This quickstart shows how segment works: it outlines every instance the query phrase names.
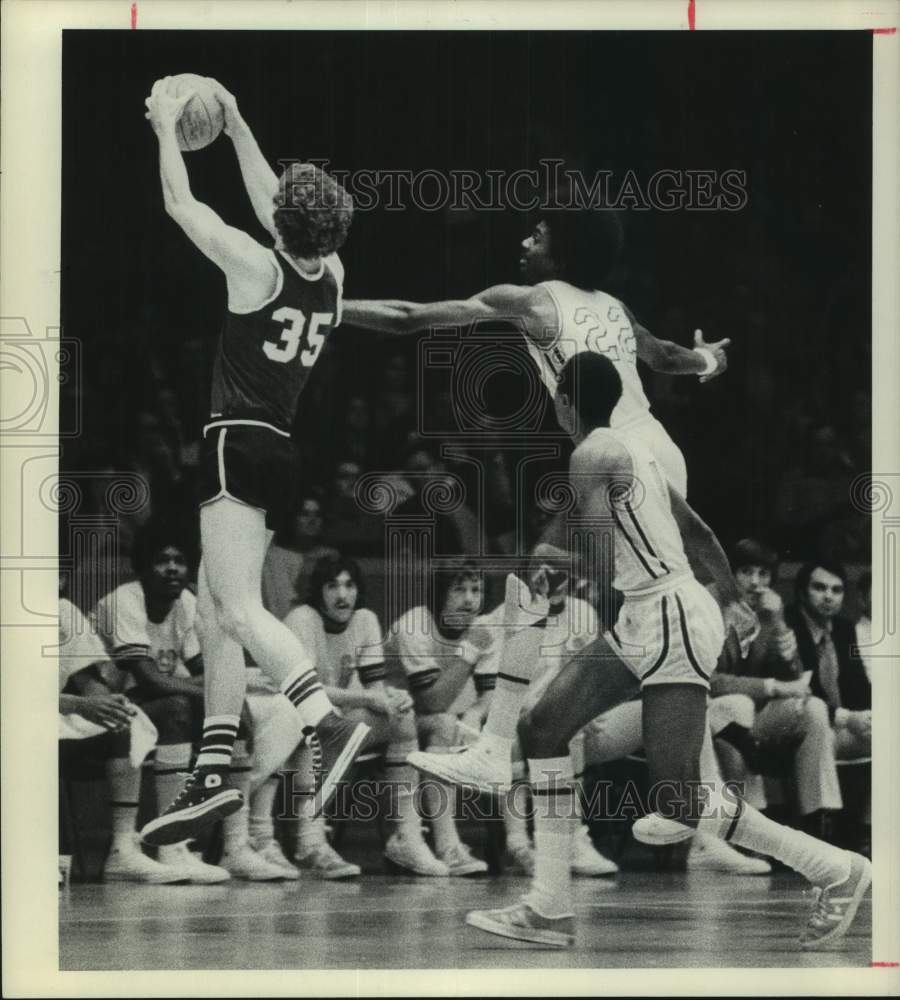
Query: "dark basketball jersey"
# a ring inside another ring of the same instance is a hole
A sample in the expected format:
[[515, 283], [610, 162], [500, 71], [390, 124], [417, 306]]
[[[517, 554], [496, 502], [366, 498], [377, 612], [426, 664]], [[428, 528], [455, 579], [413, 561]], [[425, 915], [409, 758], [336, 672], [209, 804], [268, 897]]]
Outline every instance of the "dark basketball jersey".
[[214, 364], [211, 397], [211, 419], [215, 421], [230, 420], [262, 421], [284, 431], [289, 431], [295, 416], [300, 394], [328, 334], [340, 321], [343, 268], [336, 256], [324, 259], [320, 273], [314, 277], [302, 274], [280, 252], [272, 251], [278, 276], [276, 291], [266, 304], [249, 313], [227, 312]]

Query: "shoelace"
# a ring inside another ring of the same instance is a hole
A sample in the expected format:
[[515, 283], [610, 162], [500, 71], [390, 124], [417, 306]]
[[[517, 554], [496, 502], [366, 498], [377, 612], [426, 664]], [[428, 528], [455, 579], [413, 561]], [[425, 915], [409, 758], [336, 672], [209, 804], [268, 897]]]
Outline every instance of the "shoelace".
[[197, 772], [193, 771], [187, 778], [183, 787], [169, 808], [169, 812], [173, 811], [181, 805], [195, 785], [197, 780]]
[[303, 731], [306, 738], [306, 742], [312, 752], [312, 769], [315, 774], [320, 774], [323, 770], [323, 752], [321, 743], [316, 730], [312, 727], [305, 727]]

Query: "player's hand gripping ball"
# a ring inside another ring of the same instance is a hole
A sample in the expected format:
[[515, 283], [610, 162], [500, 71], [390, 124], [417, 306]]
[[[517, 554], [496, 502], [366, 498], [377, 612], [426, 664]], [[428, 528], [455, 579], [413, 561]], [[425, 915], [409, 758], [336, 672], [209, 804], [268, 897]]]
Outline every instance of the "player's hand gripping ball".
[[157, 131], [164, 127], [174, 127], [179, 148], [183, 151], [194, 151], [204, 148], [214, 141], [223, 130], [225, 118], [223, 109], [207, 79], [195, 74], [181, 74], [174, 77], [167, 77], [155, 83], [151, 95], [145, 102], [148, 109], [146, 116]]

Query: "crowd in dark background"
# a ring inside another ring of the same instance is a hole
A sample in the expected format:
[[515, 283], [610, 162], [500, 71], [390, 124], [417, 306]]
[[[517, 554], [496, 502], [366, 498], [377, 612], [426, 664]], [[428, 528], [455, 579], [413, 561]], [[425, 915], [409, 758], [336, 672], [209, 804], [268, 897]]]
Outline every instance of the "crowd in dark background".
[[[687, 345], [697, 327], [711, 340], [732, 337], [729, 372], [711, 383], [642, 373], [653, 408], [687, 457], [692, 502], [726, 542], [749, 534], [770, 539], [789, 561], [824, 548], [846, 562], [869, 562], [868, 519], [852, 505], [850, 484], [871, 465], [870, 156], [870, 39], [831, 33], [672, 36], [664, 33], [513, 33], [246, 35], [212, 39], [192, 32], [140, 32], [124, 38], [66, 37], [64, 59], [71, 88], [64, 96], [63, 321], [66, 335], [83, 341], [84, 383], [64, 388], [63, 407], [81, 407], [84, 433], [63, 448], [62, 465], [68, 471], [135, 470], [150, 482], [152, 511], [194, 520], [200, 431], [208, 412], [209, 375], [225, 302], [219, 273], [195, 251], [162, 212], [154, 142], [142, 116], [142, 98], [159, 75], [187, 70], [218, 76], [232, 89], [270, 158], [328, 158], [336, 169], [519, 169], [551, 156], [590, 176], [598, 168], [645, 178], [658, 169], [737, 169], [746, 171], [748, 202], [740, 212], [627, 211], [625, 256], [608, 283], [653, 333]], [[420, 404], [448, 420], [448, 395], [430, 389], [418, 370], [417, 338], [392, 339], [345, 327], [331, 335], [304, 393], [295, 431], [304, 458], [308, 493], [321, 505], [326, 535], [351, 551], [376, 555], [381, 532], [359, 516], [351, 494], [358, 474], [369, 470], [468, 471], [416, 436]], [[535, 220], [519, 211], [425, 210], [358, 212], [344, 253], [347, 297], [458, 298], [516, 276], [517, 245]], [[231, 222], [259, 235], [225, 137], [187, 159], [195, 191]], [[513, 528], [512, 485], [517, 455], [498, 447], [490, 456], [492, 472], [485, 521], [490, 548], [503, 552]], [[498, 376], [491, 405], [508, 411], [516, 386]], [[75, 114], [103, 94], [105, 116]]]

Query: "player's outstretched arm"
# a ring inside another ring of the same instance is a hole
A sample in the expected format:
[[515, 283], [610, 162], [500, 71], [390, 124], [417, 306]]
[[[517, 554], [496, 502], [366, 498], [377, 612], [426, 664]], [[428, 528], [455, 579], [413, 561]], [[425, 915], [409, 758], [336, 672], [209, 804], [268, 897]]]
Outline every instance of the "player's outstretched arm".
[[146, 117], [150, 120], [158, 139], [160, 175], [166, 211], [200, 250], [223, 270], [226, 276], [230, 300], [246, 302], [259, 301], [270, 293], [276, 279], [270, 252], [242, 231], [228, 225], [208, 206], [197, 200], [192, 193], [184, 160], [176, 138], [175, 127], [185, 103], [193, 94], [174, 99], [168, 92], [168, 78], [155, 82], [151, 95], [145, 102], [148, 109]]
[[223, 85], [213, 78], [206, 79], [224, 110], [224, 131], [231, 138], [239, 164], [244, 184], [256, 216], [263, 227], [274, 237], [276, 233], [274, 222], [275, 199], [279, 191], [279, 182], [277, 176], [264, 157], [250, 128], [240, 112], [235, 98]]
[[497, 285], [465, 300], [450, 300], [432, 303], [419, 303], [397, 300], [345, 300], [343, 310], [344, 322], [376, 331], [398, 334], [412, 333], [437, 326], [467, 326], [477, 320], [486, 319], [504, 320], [528, 318], [532, 311], [534, 289], [513, 285]]
[[670, 341], [658, 339], [638, 322], [629, 311], [629, 317], [635, 334], [638, 357], [654, 371], [671, 374], [698, 374], [702, 383], [721, 374], [727, 369], [727, 355], [725, 349], [731, 342], [727, 338], [707, 345], [700, 330], [695, 331], [694, 348], [688, 348]]

